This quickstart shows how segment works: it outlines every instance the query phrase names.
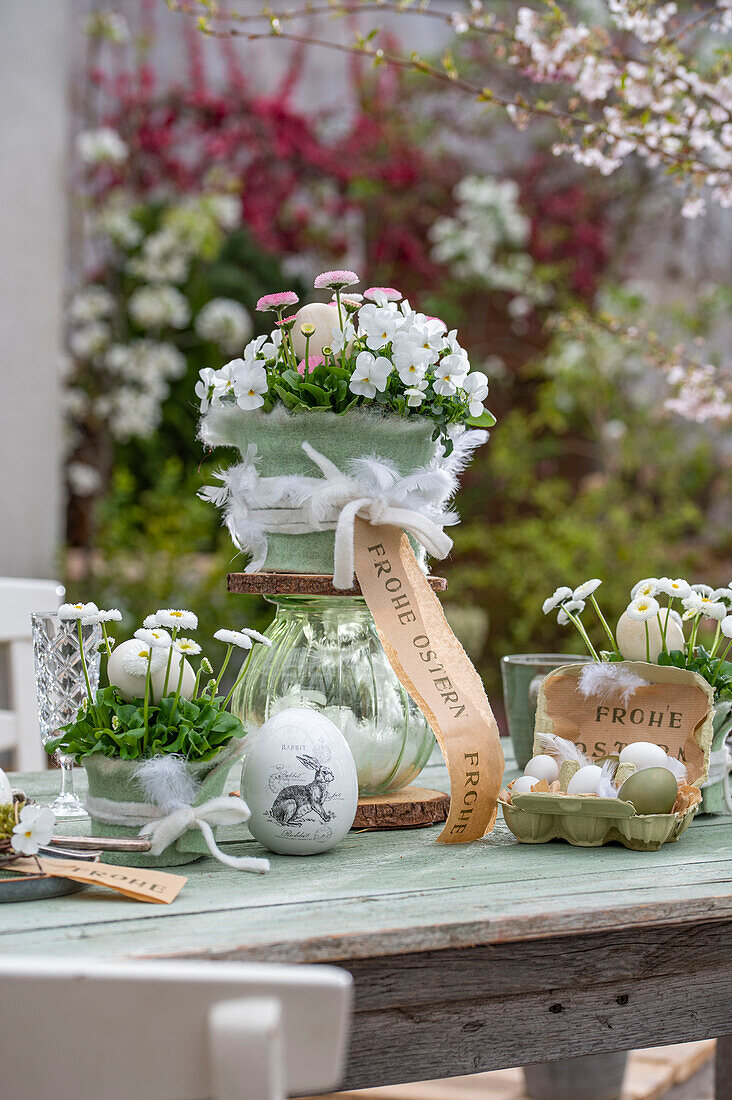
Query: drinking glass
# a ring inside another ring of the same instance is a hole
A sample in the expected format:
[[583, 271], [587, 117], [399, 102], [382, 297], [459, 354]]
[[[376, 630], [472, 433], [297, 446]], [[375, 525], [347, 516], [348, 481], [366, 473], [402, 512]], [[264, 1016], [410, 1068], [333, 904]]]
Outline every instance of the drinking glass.
[[587, 662], [591, 659], [587, 655], [545, 654], [519, 654], [504, 656], [501, 660], [501, 666], [505, 711], [515, 755], [518, 766], [523, 769], [533, 755], [534, 727], [539, 687], [545, 676], [561, 665]]
[[[32, 629], [39, 721], [44, 745], [58, 736], [61, 728], [74, 720], [87, 694], [87, 674], [92, 694], [96, 693], [99, 681], [100, 657], [99, 646], [102, 640], [102, 631], [99, 625], [81, 627], [83, 654], [79, 642], [79, 624], [75, 621], [61, 621], [54, 612], [32, 613]], [[61, 790], [59, 796], [49, 805], [56, 816], [65, 818], [86, 816], [86, 810], [74, 792], [73, 775], [74, 757], [57, 751], [55, 755], [61, 766]]]

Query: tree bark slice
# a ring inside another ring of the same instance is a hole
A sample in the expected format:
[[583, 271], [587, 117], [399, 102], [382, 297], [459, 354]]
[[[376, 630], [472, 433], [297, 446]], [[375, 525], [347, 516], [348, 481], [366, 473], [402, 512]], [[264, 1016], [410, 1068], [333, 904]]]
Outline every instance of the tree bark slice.
[[450, 796], [442, 792], [416, 786], [409, 786], [399, 791], [384, 795], [360, 797], [353, 829], [395, 829], [426, 826], [444, 822], [447, 818], [450, 802]]
[[[277, 572], [249, 573], [228, 573], [227, 578], [227, 590], [232, 593], [267, 595], [273, 594], [286, 595], [362, 596], [361, 589], [357, 580], [353, 588], [344, 590], [334, 588], [332, 575]], [[444, 577], [432, 577], [426, 578], [432, 590], [438, 592], [447, 590], [447, 581]]]

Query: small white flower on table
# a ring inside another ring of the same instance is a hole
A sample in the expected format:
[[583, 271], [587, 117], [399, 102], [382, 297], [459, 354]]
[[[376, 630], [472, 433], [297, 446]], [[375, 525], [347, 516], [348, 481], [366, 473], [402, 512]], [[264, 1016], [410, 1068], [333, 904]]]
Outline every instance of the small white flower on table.
[[55, 824], [55, 816], [51, 808], [31, 805], [27, 805], [20, 811], [18, 824], [13, 828], [10, 842], [13, 849], [18, 855], [29, 856], [37, 854], [39, 847], [48, 844], [51, 838]]

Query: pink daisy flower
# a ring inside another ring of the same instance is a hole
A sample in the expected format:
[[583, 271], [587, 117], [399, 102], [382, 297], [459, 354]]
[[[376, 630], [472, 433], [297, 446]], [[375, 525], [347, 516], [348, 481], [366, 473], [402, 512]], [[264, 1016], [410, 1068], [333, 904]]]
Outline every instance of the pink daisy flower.
[[370, 287], [364, 291], [364, 298], [382, 305], [388, 302], [398, 302], [403, 296], [399, 291], [392, 287]]
[[323, 355], [313, 355], [308, 358], [307, 372], [306, 370], [304, 357], [298, 364], [297, 369], [299, 374], [304, 377], [306, 374], [310, 374], [316, 367], [325, 362]]
[[314, 288], [319, 289], [326, 288], [339, 290], [358, 283], [359, 279], [358, 275], [354, 272], [349, 270], [335, 270], [322, 273], [317, 276], [314, 281]]
[[299, 300], [298, 295], [291, 291], [283, 291], [269, 294], [260, 297], [256, 304], [257, 311], [262, 311], [279, 310], [285, 307], [295, 305]]
[[290, 315], [290, 316], [283, 318], [278, 319], [276, 323], [279, 326], [290, 328], [294, 323], [296, 319], [296, 315]]

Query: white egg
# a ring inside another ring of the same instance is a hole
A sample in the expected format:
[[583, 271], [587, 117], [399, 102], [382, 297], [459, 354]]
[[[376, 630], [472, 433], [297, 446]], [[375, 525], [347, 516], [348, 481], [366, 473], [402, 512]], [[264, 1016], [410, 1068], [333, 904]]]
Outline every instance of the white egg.
[[567, 794], [596, 794], [602, 773], [601, 767], [597, 765], [587, 765], [580, 768], [572, 777], [569, 782], [567, 789]]
[[532, 788], [538, 781], [536, 778], [526, 775], [524, 775], [517, 778], [512, 785], [510, 789], [512, 794], [517, 794], [530, 793]]
[[306, 337], [301, 334], [301, 326], [306, 322], [315, 325], [315, 332], [310, 338], [308, 348], [310, 357], [320, 355], [324, 346], [331, 345], [333, 340], [333, 329], [339, 329], [339, 317], [336, 304], [317, 302], [304, 305], [296, 314], [296, 319], [291, 332], [293, 347], [298, 360], [302, 360], [305, 356], [306, 344]]
[[[140, 649], [140, 642], [134, 638], [117, 644], [107, 662], [107, 674], [110, 684], [116, 685], [124, 700], [143, 699], [145, 691], [145, 676], [132, 675], [124, 669], [124, 659], [126, 654]], [[183, 659], [184, 667], [181, 689], [181, 697], [188, 699], [192, 696], [195, 683], [195, 675], [191, 666], [187, 660]], [[151, 674], [152, 693], [154, 702], [159, 702], [164, 687], [167, 659], [160, 669], [154, 670]], [[171, 670], [168, 679], [168, 694], [175, 692], [180, 668], [181, 655], [174, 651], [171, 661]]]
[[[625, 611], [617, 623], [616, 636], [619, 649], [625, 659], [635, 661], [646, 661], [646, 622], [633, 620]], [[650, 662], [656, 662], [664, 646], [657, 616], [647, 621], [649, 640]], [[666, 629], [666, 645], [669, 652], [683, 649], [685, 639], [681, 625], [673, 617], [668, 617]], [[663, 608], [660, 613], [661, 623], [666, 621], [667, 609]]]
[[645, 742], [635, 742], [622, 749], [618, 758], [621, 764], [630, 763], [635, 764], [638, 771], [655, 767], [668, 767], [668, 758], [666, 752], [659, 746], [653, 743]]
[[295, 707], [279, 712], [267, 720], [256, 733], [246, 738], [240, 792], [252, 812], [248, 823], [251, 833], [265, 848], [278, 853], [307, 855], [326, 852], [346, 836], [354, 821], [358, 800], [358, 780], [354, 758], [342, 733], [329, 718], [309, 708]]
[[7, 776], [4, 771], [0, 767], [0, 805], [12, 804], [13, 800], [12, 788]]
[[[174, 651], [172, 656], [166, 694], [170, 695], [176, 692], [180, 670], [181, 660], [183, 661], [183, 673], [181, 682], [180, 697], [188, 700], [192, 697], [195, 685], [195, 674], [189, 662], [179, 654]], [[151, 672], [151, 680], [153, 699], [157, 704], [163, 696], [163, 690], [165, 685], [167, 660], [162, 667]]]
[[524, 775], [533, 777], [537, 780], [545, 779], [550, 784], [559, 777], [559, 768], [555, 759], [547, 754], [539, 754], [530, 759], [524, 769]]

